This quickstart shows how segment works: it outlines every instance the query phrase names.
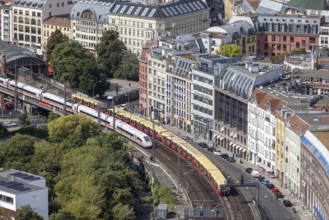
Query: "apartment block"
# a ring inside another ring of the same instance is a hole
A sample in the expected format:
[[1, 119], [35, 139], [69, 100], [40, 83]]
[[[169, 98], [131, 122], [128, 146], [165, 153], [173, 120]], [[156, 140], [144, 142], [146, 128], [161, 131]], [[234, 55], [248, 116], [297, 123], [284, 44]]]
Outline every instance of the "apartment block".
[[190, 1], [181, 1], [160, 5], [146, 5], [130, 2], [122, 2], [118, 1], [114, 3], [109, 12], [109, 29], [118, 31], [120, 35], [120, 40], [122, 40], [130, 51], [139, 54], [143, 45], [149, 40], [157, 37], [166, 36], [176, 36], [200, 32], [205, 30], [210, 26], [209, 13], [209, 8], [202, 0], [192, 0]]
[[[301, 182], [300, 186], [301, 200], [303, 205], [313, 213], [316, 219], [328, 219], [329, 217], [328, 203], [329, 189], [329, 168], [328, 164], [329, 152], [328, 139], [329, 135], [328, 131], [317, 131], [313, 132], [309, 131], [305, 131], [307, 132], [302, 136], [301, 140], [302, 144], [301, 153]], [[319, 121], [322, 120], [322, 124], [328, 120], [328, 116], [324, 117], [318, 117]]]
[[51, 34], [57, 30], [60, 30], [62, 34], [66, 35], [69, 38], [71, 38], [71, 21], [69, 18], [63, 17], [51, 17], [43, 22], [43, 35], [42, 42], [43, 40], [43, 45], [46, 45], [49, 37], [51, 36]]
[[93, 0], [91, 1], [80, 1], [75, 4], [74, 5], [70, 13], [71, 25], [72, 39], [77, 41], [82, 44], [85, 49], [95, 54], [95, 49], [96, 45], [100, 42], [103, 32], [109, 29], [109, 18], [108, 14], [113, 4], [112, 3]]
[[268, 56], [274, 56], [278, 54], [293, 53], [291, 52], [303, 49], [308, 50], [312, 50], [312, 47], [319, 45], [319, 39], [320, 27], [324, 22], [324, 17], [318, 16], [304, 16], [296, 15], [260, 14], [256, 16], [252, 16], [252, 19], [254, 22], [255, 27], [258, 33], [257, 36], [257, 41], [258, 49], [257, 54]]
[[50, 17], [60, 15], [69, 14], [70, 11], [74, 3], [68, 0], [64, 1], [56, 0], [41, 0], [37, 1], [33, 0], [16, 0], [12, 6], [13, 19], [12, 38], [13, 36], [12, 42], [16, 43], [22, 46], [31, 47], [36, 53], [42, 53], [43, 46], [42, 37], [43, 21]]
[[252, 94], [255, 87], [267, 83], [278, 80], [283, 72], [283, 66], [279, 65], [263, 63], [245, 63], [247, 64], [228, 65], [220, 69], [220, 70], [215, 83], [215, 132], [220, 138], [219, 146], [239, 155], [244, 158], [248, 158], [248, 145], [247, 140], [248, 134], [247, 130], [248, 126], [248, 101]]
[[48, 190], [46, 186], [46, 182], [45, 178], [13, 169], [5, 170], [1, 169], [0, 172], [0, 202], [1, 208], [3, 212], [9, 215], [8, 217], [14, 217], [14, 212], [23, 206], [29, 205], [32, 209], [46, 220], [48, 219]]
[[0, 3], [0, 40], [10, 42], [12, 41], [12, 31], [11, 33], [12, 27], [12, 13], [11, 6], [14, 1], [15, 0], [9, 0], [5, 1], [2, 1], [2, 3]]

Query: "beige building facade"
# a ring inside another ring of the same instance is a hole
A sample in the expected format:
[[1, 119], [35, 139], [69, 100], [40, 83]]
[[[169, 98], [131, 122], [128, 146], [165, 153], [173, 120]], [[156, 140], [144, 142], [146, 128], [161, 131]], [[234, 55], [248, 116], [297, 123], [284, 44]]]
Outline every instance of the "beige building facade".
[[71, 20], [68, 18], [61, 18], [53, 17], [51, 18], [46, 20], [43, 24], [43, 36], [42, 40], [44, 47], [47, 43], [48, 39], [51, 35], [51, 34], [57, 30], [60, 30], [62, 34], [66, 35], [69, 38], [71, 38], [70, 34], [71, 26]]
[[207, 5], [200, 0], [193, 0], [189, 2], [177, 2], [164, 5], [145, 5], [128, 2], [115, 2], [109, 13], [109, 29], [114, 30], [119, 32], [120, 38], [126, 45], [129, 50], [136, 54], [140, 54], [142, 47], [146, 42], [148, 40], [161, 36], [176, 36], [185, 34], [201, 32], [208, 28], [210, 26], [209, 13], [209, 9]]

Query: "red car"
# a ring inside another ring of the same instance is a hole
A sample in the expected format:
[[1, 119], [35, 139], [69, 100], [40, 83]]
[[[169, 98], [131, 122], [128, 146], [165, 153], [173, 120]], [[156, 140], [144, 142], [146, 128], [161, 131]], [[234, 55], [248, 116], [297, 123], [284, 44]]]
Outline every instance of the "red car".
[[274, 193], [274, 194], [278, 192], [279, 192], [281, 191], [277, 188], [273, 188], [272, 190], [271, 188], [272, 193]]

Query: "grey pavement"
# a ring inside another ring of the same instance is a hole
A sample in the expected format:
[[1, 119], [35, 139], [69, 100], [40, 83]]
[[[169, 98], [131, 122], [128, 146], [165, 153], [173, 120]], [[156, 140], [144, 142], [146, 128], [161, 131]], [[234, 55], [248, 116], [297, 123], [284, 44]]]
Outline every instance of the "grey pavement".
[[[265, 173], [260, 174], [270, 181], [270, 183], [274, 184], [276, 188], [277, 188], [281, 191], [284, 196], [284, 199], [289, 199], [291, 202], [293, 206], [291, 207], [285, 207], [282, 205], [283, 210], [284, 209], [288, 209], [291, 214], [294, 218], [295, 219], [297, 218], [303, 220], [310, 220], [314, 219], [314, 218], [311, 212], [302, 206], [302, 201], [301, 203], [300, 199], [293, 195], [289, 189], [287, 189], [283, 186], [281, 184], [278, 179], [272, 178], [266, 173]], [[213, 142], [199, 138], [195, 139], [192, 134], [190, 134], [183, 130], [178, 128], [178, 127], [173, 126], [166, 124], [168, 125], [162, 125], [163, 127], [168, 129], [172, 132], [179, 136], [185, 135], [186, 136], [190, 137], [193, 141], [197, 143], [204, 142], [208, 143], [209, 146], [213, 146]], [[240, 158], [238, 158], [236, 163], [234, 163], [238, 166], [244, 167], [242, 168], [244, 169], [250, 167], [254, 169], [259, 168], [254, 164], [245, 159], [242, 159], [243, 164], [239, 163]], [[232, 155], [232, 152], [229, 151], [224, 148], [217, 146], [219, 147], [215, 148], [223, 153], [227, 153], [228, 155]], [[295, 208], [297, 212], [298, 213], [293, 213], [293, 208]], [[268, 190], [267, 194], [271, 195], [272, 192]], [[283, 199], [278, 199], [280, 200], [281, 204]]]

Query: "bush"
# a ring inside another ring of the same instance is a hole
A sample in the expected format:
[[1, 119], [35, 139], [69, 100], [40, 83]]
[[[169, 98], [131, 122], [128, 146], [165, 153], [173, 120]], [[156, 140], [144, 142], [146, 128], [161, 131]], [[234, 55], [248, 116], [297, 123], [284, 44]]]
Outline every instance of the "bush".
[[17, 134], [16, 133], [28, 135], [41, 139], [48, 139], [48, 131], [43, 129], [35, 128], [31, 126], [27, 126], [29, 127], [24, 127], [14, 132], [13, 134]]

